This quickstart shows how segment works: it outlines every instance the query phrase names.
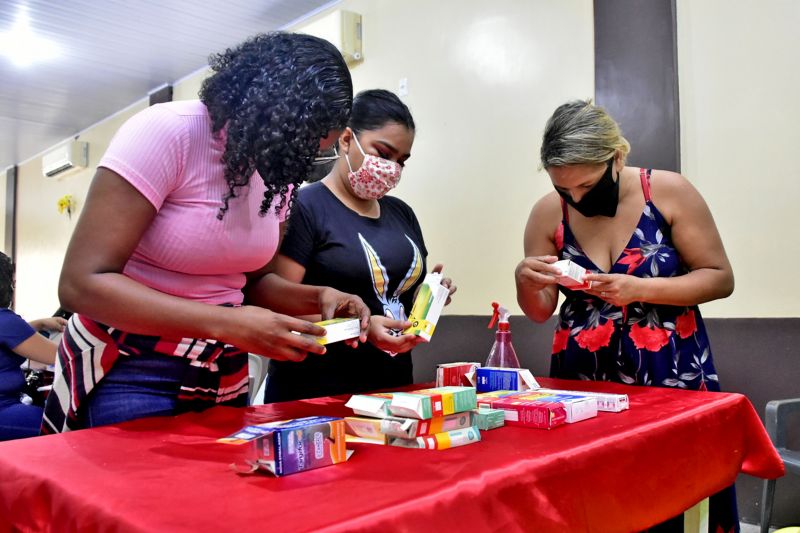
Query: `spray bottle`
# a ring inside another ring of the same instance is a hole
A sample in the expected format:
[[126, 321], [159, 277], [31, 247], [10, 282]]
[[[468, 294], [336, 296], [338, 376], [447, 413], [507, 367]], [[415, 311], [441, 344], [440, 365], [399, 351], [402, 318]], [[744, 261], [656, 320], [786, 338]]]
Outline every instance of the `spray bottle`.
[[510, 314], [508, 310], [496, 302], [492, 302], [493, 312], [492, 318], [487, 328], [492, 328], [499, 318], [498, 327], [495, 340], [485, 366], [493, 367], [520, 368], [519, 362], [512, 344], [512, 340], [509, 321]]

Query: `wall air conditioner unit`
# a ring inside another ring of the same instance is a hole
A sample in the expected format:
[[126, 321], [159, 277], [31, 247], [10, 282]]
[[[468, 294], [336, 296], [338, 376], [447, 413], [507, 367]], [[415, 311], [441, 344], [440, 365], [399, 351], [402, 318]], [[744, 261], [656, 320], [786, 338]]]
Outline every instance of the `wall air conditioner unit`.
[[301, 27], [299, 31], [325, 39], [332, 43], [342, 54], [348, 66], [352, 67], [363, 60], [362, 45], [362, 18], [360, 14], [342, 10], [336, 10], [320, 18]]
[[86, 168], [88, 164], [88, 142], [70, 141], [46, 153], [42, 157], [42, 172], [44, 177], [53, 177], [67, 173], [72, 170], [76, 170]]

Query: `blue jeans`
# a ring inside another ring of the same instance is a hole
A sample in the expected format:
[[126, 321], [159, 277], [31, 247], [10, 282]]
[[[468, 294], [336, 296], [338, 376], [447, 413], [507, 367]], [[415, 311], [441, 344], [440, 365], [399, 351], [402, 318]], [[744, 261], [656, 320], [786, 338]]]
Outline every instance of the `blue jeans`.
[[21, 403], [18, 396], [11, 398], [3, 395], [0, 399], [0, 441], [19, 439], [31, 437], [39, 435], [39, 429], [42, 423], [43, 409], [37, 406], [27, 405]]
[[190, 361], [184, 358], [159, 355], [142, 355], [138, 356], [121, 356], [90, 394], [85, 405], [85, 414], [86, 428], [117, 423], [144, 417], [159, 416], [167, 416], [177, 414], [178, 395], [182, 381], [189, 367]]

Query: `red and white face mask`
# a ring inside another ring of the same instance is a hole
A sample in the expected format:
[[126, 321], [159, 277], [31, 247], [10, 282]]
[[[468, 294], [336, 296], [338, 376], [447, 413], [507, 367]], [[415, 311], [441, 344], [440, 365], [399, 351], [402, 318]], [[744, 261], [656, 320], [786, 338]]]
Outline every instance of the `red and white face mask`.
[[345, 155], [349, 170], [348, 177], [352, 190], [357, 197], [366, 200], [373, 200], [380, 199], [391, 190], [396, 187], [400, 180], [402, 169], [399, 163], [369, 154], [365, 154], [355, 134], [352, 135], [355, 143], [364, 158], [360, 167], [354, 171], [349, 160], [348, 154]]

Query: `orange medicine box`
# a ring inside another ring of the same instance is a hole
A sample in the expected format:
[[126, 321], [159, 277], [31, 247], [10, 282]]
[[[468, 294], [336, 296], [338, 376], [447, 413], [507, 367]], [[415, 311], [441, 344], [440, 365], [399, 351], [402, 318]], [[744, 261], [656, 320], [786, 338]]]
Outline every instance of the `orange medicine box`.
[[[381, 431], [381, 422], [384, 420], [379, 418], [355, 417], [344, 417], [345, 428], [348, 438], [348, 442], [367, 442], [377, 444], [387, 444], [387, 436]], [[349, 438], [351, 436], [358, 437], [358, 439]]]

